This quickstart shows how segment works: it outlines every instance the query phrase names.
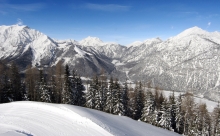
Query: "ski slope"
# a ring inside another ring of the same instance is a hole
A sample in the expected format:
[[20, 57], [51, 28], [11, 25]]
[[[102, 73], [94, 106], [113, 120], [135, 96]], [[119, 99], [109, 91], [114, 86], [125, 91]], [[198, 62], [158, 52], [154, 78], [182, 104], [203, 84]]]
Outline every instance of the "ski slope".
[[153, 126], [145, 123], [133, 120], [127, 117], [114, 115], [109, 114], [94, 110], [76, 106], [61, 104], [53, 104], [37, 102], [30, 102], [26, 101], [24, 102], [15, 102], [4, 104], [0, 104], [0, 136], [58, 136], [103, 136], [141, 136], [177, 136], [178, 134], [159, 128]]

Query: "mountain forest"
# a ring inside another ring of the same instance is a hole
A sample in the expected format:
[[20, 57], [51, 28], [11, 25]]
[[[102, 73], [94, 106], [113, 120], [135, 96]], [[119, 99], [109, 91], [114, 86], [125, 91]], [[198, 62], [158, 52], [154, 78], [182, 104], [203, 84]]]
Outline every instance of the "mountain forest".
[[138, 80], [133, 88], [126, 79], [123, 83], [116, 78], [110, 76], [109, 80], [104, 71], [99, 75], [95, 75], [92, 79], [88, 79], [83, 82], [79, 74], [78, 75], [76, 70], [70, 70], [68, 65], [63, 66], [59, 61], [56, 66], [51, 68], [43, 66], [32, 68], [30, 65], [23, 74], [22, 73], [14, 62], [9, 65], [5, 65], [1, 60], [0, 65], [0, 102], [5, 103], [15, 101], [34, 101], [50, 103], [67, 104], [81, 106], [117, 115], [130, 117], [135, 120], [142, 121], [180, 134], [189, 135], [220, 135], [220, 104], [215, 108], [213, 112], [209, 113], [205, 103], [195, 103], [194, 101], [193, 94], [188, 92], [182, 94], [175, 98], [173, 91], [168, 98], [163, 95], [163, 91], [157, 87], [153, 87], [148, 83], [138, 82]]

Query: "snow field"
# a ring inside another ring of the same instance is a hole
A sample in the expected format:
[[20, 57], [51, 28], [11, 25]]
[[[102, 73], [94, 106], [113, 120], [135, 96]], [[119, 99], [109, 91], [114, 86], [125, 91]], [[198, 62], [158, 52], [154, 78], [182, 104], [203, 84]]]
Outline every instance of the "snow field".
[[[101, 135], [111, 136], [111, 134], [90, 120], [75, 113], [61, 105], [49, 104], [33, 102], [13, 102], [15, 103], [3, 104], [0, 107], [1, 110], [0, 115], [1, 120], [0, 122], [0, 126], [4, 126], [3, 130], [0, 131], [0, 135], [5, 135], [3, 134], [8, 133], [9, 129], [13, 133], [24, 132], [30, 135], [43, 136], [53, 136], [58, 135], [62, 136], [73, 135], [77, 136], [80, 135], [84, 135], [103, 136]], [[5, 127], [5, 132], [4, 130]]]
[[113, 136], [111, 135], [120, 136], [169, 136], [175, 136], [179, 134], [173, 132], [156, 127], [142, 122], [136, 121], [124, 116], [113, 115], [90, 109], [76, 106], [61, 104], [53, 104], [37, 102], [32, 102], [26, 101], [24, 102], [16, 102], [4, 104], [0, 104], [0, 136], [58, 136], [56, 135], [63, 136]]

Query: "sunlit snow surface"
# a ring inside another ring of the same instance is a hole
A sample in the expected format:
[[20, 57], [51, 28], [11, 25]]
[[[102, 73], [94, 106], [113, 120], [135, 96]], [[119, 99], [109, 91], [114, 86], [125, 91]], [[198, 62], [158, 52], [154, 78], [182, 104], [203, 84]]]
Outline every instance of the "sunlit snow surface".
[[63, 136], [110, 136], [114, 135], [121, 136], [159, 136], [175, 136], [179, 134], [159, 128], [153, 126], [145, 123], [133, 120], [127, 117], [108, 114], [102, 112], [81, 107], [59, 104], [52, 104], [36, 102], [12, 102], [14, 103], [0, 104], [0, 136], [54, 136], [58, 135]]

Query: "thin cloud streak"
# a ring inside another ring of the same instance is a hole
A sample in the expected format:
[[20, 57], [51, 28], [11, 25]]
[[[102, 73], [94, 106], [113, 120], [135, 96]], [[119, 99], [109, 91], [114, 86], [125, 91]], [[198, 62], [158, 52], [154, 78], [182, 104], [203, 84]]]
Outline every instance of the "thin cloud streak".
[[35, 3], [31, 4], [5, 4], [5, 7], [7, 7], [11, 9], [19, 10], [24, 11], [36, 11], [41, 9], [45, 7], [46, 6], [42, 3]]
[[128, 11], [130, 8], [130, 6], [126, 6], [114, 4], [98, 4], [86, 3], [84, 7], [88, 9], [94, 10], [107, 11]]
[[18, 18], [17, 21], [16, 25], [20, 25], [19, 26], [23, 25], [23, 21], [22, 20]]
[[8, 13], [4, 11], [2, 11], [0, 9], [0, 14], [2, 15], [6, 15]]

